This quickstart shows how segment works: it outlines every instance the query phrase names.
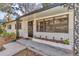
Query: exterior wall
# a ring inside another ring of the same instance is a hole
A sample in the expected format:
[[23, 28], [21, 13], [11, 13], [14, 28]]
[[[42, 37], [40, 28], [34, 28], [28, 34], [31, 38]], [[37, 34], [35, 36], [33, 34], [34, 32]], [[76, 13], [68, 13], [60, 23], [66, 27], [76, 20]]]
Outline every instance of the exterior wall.
[[[34, 27], [33, 25], [33, 31], [34, 33], [32, 34], [36, 35], [36, 29], [35, 25], [36, 27], [35, 21], [41, 18], [44, 18], [49, 17], [53, 15], [55, 16], [55, 15], [67, 12], [68, 11], [67, 8], [63, 8], [62, 6], [57, 6], [59, 7], [52, 8], [45, 11], [44, 11], [37, 13], [24, 17], [23, 17], [19, 20], [23, 20], [22, 23], [22, 29], [18, 30], [20, 31], [20, 36], [27, 37], [28, 37], [28, 21], [30, 21], [34, 20], [34, 25], [33, 23]], [[43, 33], [44, 35], [45, 33], [47, 32]], [[24, 35], [25, 33], [26, 35], [27, 36]], [[67, 36], [67, 34], [64, 35]], [[41, 33], [42, 35], [42, 32], [40, 32]], [[56, 35], [55, 33], [54, 35]], [[51, 34], [52, 34], [52, 33], [51, 32]], [[57, 34], [58, 34], [58, 33], [57, 32]], [[62, 36], [62, 33], [61, 34]], [[39, 33], [39, 35], [40, 35], [40, 34]], [[47, 34], [47, 35], [48, 35], [49, 34]]]
[[[20, 37], [28, 38], [28, 22], [33, 20], [33, 19], [21, 18], [23, 19], [19, 19], [23, 21], [21, 22], [22, 24], [22, 29], [19, 30]], [[30, 18], [30, 17], [29, 16], [29, 18]], [[27, 20], [28, 20], [28, 21], [27, 22]]]
[[21, 20], [22, 20], [21, 24], [22, 22], [22, 29], [19, 30], [20, 36], [26, 38], [28, 38], [28, 23], [29, 21], [33, 21], [35, 16], [33, 15], [29, 15], [31, 16], [27, 16], [20, 19]]
[[[15, 22], [6, 23], [6, 28], [5, 28], [7, 32], [12, 32], [16, 33], [15, 24], [17, 23], [14, 21]], [[11, 29], [8, 29], [8, 25], [11, 25]]]
[[20, 37], [22, 37], [27, 38], [28, 36], [28, 22], [24, 20], [20, 23], [22, 23], [22, 29], [19, 30]]

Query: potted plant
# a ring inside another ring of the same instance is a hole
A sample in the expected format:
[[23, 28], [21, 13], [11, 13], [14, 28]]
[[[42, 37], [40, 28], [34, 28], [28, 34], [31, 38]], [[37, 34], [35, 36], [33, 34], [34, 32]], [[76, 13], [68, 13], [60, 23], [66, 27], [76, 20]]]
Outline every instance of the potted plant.
[[63, 43], [69, 45], [69, 39], [65, 39], [64, 41], [63, 39]]

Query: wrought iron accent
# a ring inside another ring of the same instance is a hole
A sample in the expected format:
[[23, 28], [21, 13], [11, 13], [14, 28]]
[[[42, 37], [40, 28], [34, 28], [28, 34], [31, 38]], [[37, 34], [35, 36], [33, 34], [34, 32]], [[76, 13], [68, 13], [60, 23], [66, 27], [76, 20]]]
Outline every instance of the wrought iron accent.
[[74, 55], [79, 55], [79, 3], [67, 3], [62, 6], [67, 7], [69, 8], [67, 9], [74, 9], [74, 24], [73, 22], [74, 26], [74, 44], [73, 49], [74, 47], [73, 51], [74, 49]]
[[74, 45], [74, 49], [75, 55], [79, 55], [79, 3], [75, 3], [74, 6], [74, 42], [75, 40]]

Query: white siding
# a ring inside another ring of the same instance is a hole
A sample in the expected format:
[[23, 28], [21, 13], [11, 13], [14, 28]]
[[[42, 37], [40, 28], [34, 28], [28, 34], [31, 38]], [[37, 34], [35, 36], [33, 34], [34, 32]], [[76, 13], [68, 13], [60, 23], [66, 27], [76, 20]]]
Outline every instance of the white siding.
[[22, 23], [22, 29], [19, 30], [20, 36], [21, 37], [27, 38], [28, 36], [28, 25], [27, 21], [22, 20], [24, 21], [20, 22]]
[[[16, 34], [16, 31], [15, 26], [16, 22], [10, 22], [12, 23], [7, 23], [6, 30], [8, 32], [15, 32]], [[8, 25], [11, 25], [11, 29], [8, 29]]]

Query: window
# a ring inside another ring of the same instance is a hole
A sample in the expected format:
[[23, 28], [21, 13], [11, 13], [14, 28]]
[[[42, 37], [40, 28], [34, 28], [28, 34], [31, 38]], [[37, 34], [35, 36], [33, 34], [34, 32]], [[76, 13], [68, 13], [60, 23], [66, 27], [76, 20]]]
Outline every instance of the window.
[[61, 15], [63, 16], [58, 16], [44, 19], [37, 20], [37, 31], [40, 32], [51, 32], [64, 33], [68, 33], [68, 15]]
[[44, 25], [42, 20], [40, 23], [40, 31], [43, 32], [43, 28], [45, 27], [43, 27]]
[[15, 23], [15, 25], [15, 30], [17, 27]]
[[8, 29], [11, 29], [11, 25], [8, 25]]
[[51, 19], [52, 18], [48, 18], [50, 19], [48, 25], [49, 29], [48, 32], [54, 32], [53, 27], [54, 29], [53, 25], [54, 23], [53, 22], [53, 18]]
[[41, 31], [40, 30], [40, 26], [39, 28], [40, 24], [37, 20], [36, 24], [37, 22], [37, 32]]
[[63, 16], [60, 16], [60, 19], [59, 17], [55, 17], [55, 32], [61, 32], [62, 33], [63, 32], [68, 33], [68, 19], [67, 15]]
[[20, 22], [19, 24], [15, 24], [15, 29], [18, 29], [16, 28], [21, 29], [22, 25]]
[[23, 28], [22, 27], [22, 23], [19, 23], [19, 29]]
[[44, 32], [46, 28], [45, 29], [46, 25], [45, 27], [45, 23], [44, 19], [40, 21], [37, 21], [37, 31]]
[[46, 32], [49, 32], [49, 21], [46, 21]]

